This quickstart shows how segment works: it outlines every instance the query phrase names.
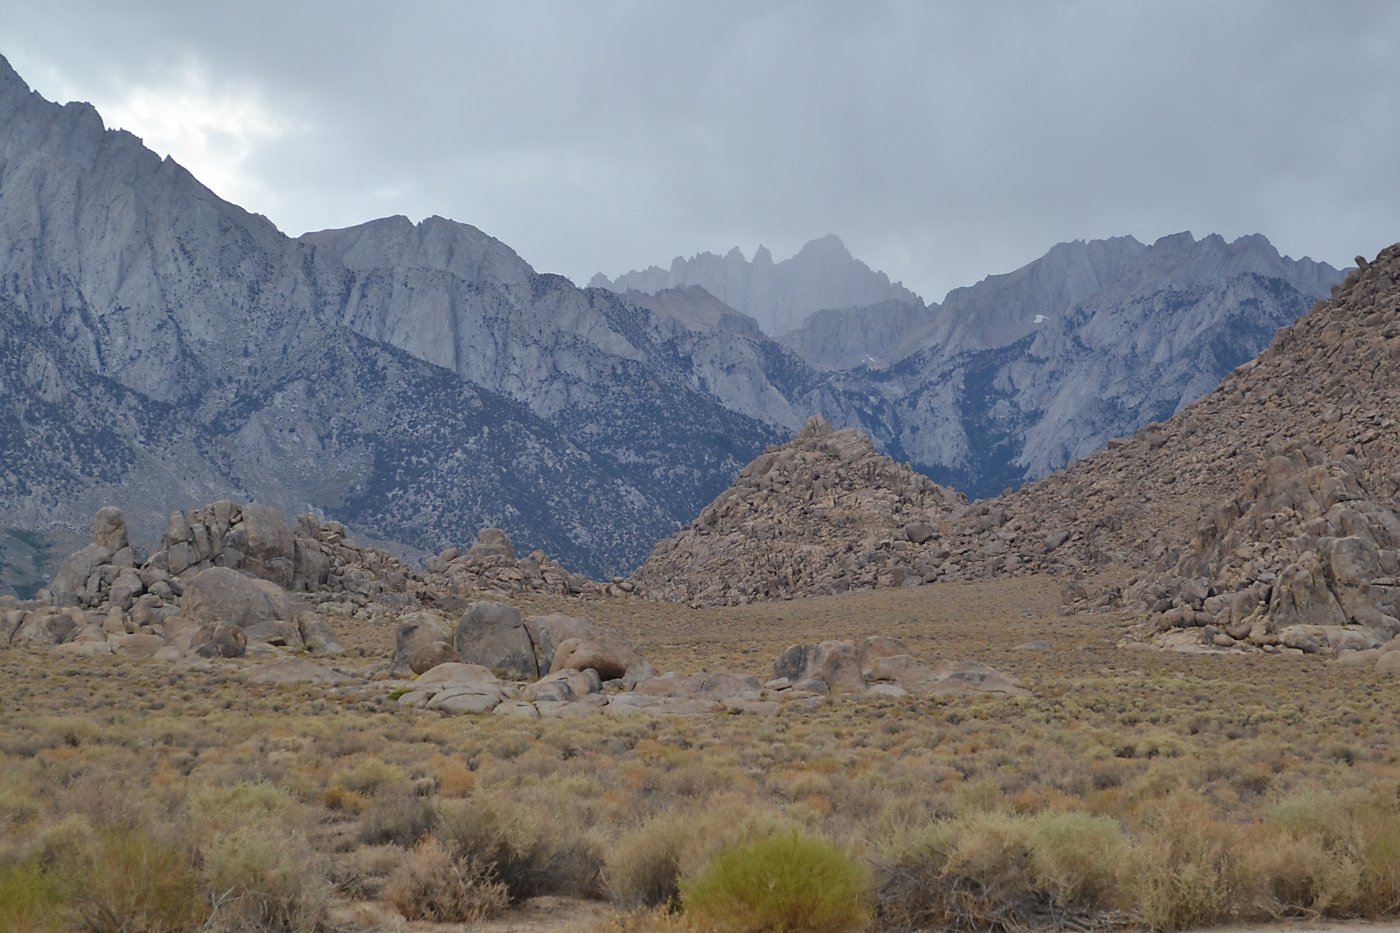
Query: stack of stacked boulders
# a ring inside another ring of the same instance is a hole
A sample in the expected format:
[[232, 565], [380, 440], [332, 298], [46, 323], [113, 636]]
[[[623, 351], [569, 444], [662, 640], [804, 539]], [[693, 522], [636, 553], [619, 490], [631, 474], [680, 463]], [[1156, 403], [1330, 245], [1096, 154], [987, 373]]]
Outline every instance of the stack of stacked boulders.
[[1341, 450], [1328, 453], [1305, 443], [1270, 459], [1238, 498], [1228, 502], [1196, 532], [1191, 548], [1171, 567], [1147, 577], [1127, 595], [1149, 613], [1162, 645], [1173, 647], [1257, 648], [1261, 650], [1329, 654], [1379, 649], [1400, 632], [1400, 517], [1395, 508], [1400, 487], [1392, 479], [1383, 490], [1372, 487], [1360, 459]]
[[308, 587], [324, 580], [329, 563], [309, 539], [296, 536], [274, 510], [219, 502], [205, 510], [212, 522], [189, 523], [187, 516], [173, 515], [160, 552], [140, 564], [120, 512], [106, 507], [95, 515], [91, 543], [65, 561], [49, 587], [37, 601], [27, 604], [12, 600], [0, 614], [0, 634], [7, 644], [25, 643], [54, 646], [66, 652], [162, 657], [239, 657], [253, 650], [293, 649], [332, 654], [342, 650], [329, 624], [305, 602], [287, 591], [290, 586]]
[[913, 585], [939, 578], [939, 551], [927, 544], [937, 536], [937, 525], [966, 505], [962, 496], [879, 454], [866, 436], [853, 430], [834, 431], [824, 419], [813, 416], [793, 442], [771, 449], [746, 466], [733, 485], [706, 508], [692, 525], [658, 545], [633, 578], [653, 596], [694, 605], [742, 604], [764, 599], [838, 593], [863, 588]]
[[538, 552], [517, 562], [509, 539], [498, 529], [484, 529], [467, 557], [450, 559], [421, 576], [386, 552], [353, 544], [342, 524], [302, 515], [293, 526], [269, 506], [220, 501], [199, 509], [172, 513], [157, 550], [147, 560], [131, 545], [122, 512], [103, 507], [94, 518], [91, 543], [65, 560], [50, 585], [29, 603], [7, 597], [0, 605], [0, 644], [66, 645], [65, 652], [220, 657], [281, 650], [329, 653], [341, 650], [325, 616], [355, 614], [365, 618], [392, 618], [415, 607], [463, 604], [462, 595], [543, 590], [565, 594], [598, 594], [604, 587], [576, 576]]
[[[538, 549], [524, 558], [517, 558], [513, 545], [506, 533], [500, 528], [483, 528], [478, 533], [478, 541], [464, 554], [456, 548], [449, 548], [425, 562], [422, 579], [425, 586], [434, 591], [457, 595], [490, 592], [505, 594], [532, 591], [563, 595], [596, 595], [618, 589], [614, 584], [600, 584], [568, 570]], [[620, 580], [622, 591], [632, 592], [632, 585]]]

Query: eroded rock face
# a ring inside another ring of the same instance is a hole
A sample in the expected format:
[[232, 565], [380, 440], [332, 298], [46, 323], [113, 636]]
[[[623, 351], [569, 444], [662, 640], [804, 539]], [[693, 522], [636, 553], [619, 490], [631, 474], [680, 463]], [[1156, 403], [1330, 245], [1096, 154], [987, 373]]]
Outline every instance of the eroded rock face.
[[826, 594], [871, 587], [911, 585], [939, 578], [941, 558], [936, 536], [924, 532], [967, 506], [962, 496], [877, 453], [867, 437], [852, 430], [835, 431], [821, 418], [812, 418], [793, 442], [770, 450], [746, 466], [732, 487], [708, 506], [691, 526], [659, 544], [633, 577], [649, 594], [694, 605], [737, 604], [763, 599]]
[[1127, 596], [1152, 612], [1151, 621], [1173, 646], [1184, 644], [1174, 631], [1199, 629], [1201, 644], [1227, 648], [1237, 645], [1330, 654], [1351, 650], [1366, 650], [1388, 641], [1400, 630], [1400, 516], [1395, 509], [1396, 485], [1374, 490], [1361, 459], [1341, 448], [1328, 452], [1304, 443], [1270, 458], [1236, 498], [1227, 502], [1198, 531], [1190, 547], [1173, 566], [1150, 576]]

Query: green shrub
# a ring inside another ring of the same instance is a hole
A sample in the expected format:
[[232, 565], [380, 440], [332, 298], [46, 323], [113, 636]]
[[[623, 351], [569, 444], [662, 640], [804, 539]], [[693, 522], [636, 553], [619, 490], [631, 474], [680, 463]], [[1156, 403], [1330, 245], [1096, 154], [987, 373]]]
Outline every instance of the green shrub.
[[474, 923], [488, 918], [505, 909], [510, 902], [506, 886], [495, 877], [494, 870], [475, 857], [459, 858], [434, 837], [428, 837], [418, 844], [390, 878], [385, 890], [385, 898], [407, 919], [453, 923]]
[[43, 865], [36, 856], [21, 861], [0, 865], [0, 929], [17, 933], [47, 933], [61, 929], [70, 890], [68, 880], [49, 867]]
[[692, 883], [683, 884], [683, 900], [686, 913], [717, 929], [736, 933], [845, 931], [861, 928], [869, 921], [867, 872], [842, 851], [822, 839], [792, 831], [739, 844], [720, 853], [707, 871]]

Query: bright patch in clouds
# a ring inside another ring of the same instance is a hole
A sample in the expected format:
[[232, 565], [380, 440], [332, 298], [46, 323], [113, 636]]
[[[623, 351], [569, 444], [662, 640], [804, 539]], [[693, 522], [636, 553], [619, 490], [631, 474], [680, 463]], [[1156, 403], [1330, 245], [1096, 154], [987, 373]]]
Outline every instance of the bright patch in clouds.
[[248, 209], [275, 215], [278, 196], [261, 182], [248, 163], [264, 147], [305, 128], [267, 105], [257, 91], [214, 88], [201, 68], [187, 63], [165, 83], [116, 87], [110, 101], [94, 101], [109, 127], [125, 129], [142, 138], [146, 146], [162, 155], [170, 155], [218, 195]]

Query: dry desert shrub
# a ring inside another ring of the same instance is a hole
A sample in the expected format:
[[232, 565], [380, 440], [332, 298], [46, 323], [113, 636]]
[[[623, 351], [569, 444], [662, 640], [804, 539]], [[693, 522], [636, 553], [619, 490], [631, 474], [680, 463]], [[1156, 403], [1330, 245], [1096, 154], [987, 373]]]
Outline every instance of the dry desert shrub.
[[1145, 814], [1138, 844], [1134, 849], [1129, 884], [1131, 899], [1142, 921], [1156, 930], [1176, 930], [1226, 921], [1249, 901], [1252, 884], [1241, 858], [1241, 830], [1196, 794], [1179, 789], [1151, 806]]
[[[891, 929], [980, 929], [1051, 925], [1073, 917], [1085, 921], [1115, 911], [1126, 903], [1121, 872], [1131, 842], [1118, 821], [1083, 813], [1061, 812], [1022, 815], [974, 806], [961, 816], [901, 829], [890, 836], [876, 858], [881, 926]], [[977, 793], [973, 802], [990, 803], [985, 794]]]
[[370, 756], [357, 759], [354, 764], [335, 773], [331, 786], [343, 788], [349, 791], [371, 797], [375, 796], [381, 789], [406, 786], [409, 782], [409, 776], [403, 768], [384, 761], [377, 757]]
[[72, 896], [70, 902], [76, 928], [87, 933], [128, 933], [139, 930], [148, 933], [182, 933], [199, 927], [209, 912], [201, 892], [195, 852], [167, 827], [157, 829], [108, 826], [100, 828], [61, 870], [72, 873]]
[[763, 933], [767, 931], [788, 931], [792, 933], [837, 933], [864, 928], [870, 922], [868, 871], [843, 851], [820, 837], [792, 832], [755, 839], [723, 850], [699, 877], [683, 886], [684, 912], [708, 929], [738, 933]]
[[707, 800], [702, 804], [659, 813], [635, 826], [625, 830], [609, 841], [604, 854], [604, 877], [611, 900], [624, 907], [672, 906], [678, 903], [683, 879], [698, 877], [720, 850], [741, 842], [793, 831], [793, 825], [778, 812], [755, 804], [750, 800], [731, 795]]
[[601, 876], [602, 854], [595, 834], [566, 809], [511, 796], [507, 793], [485, 794], [479, 792], [466, 801], [443, 801], [439, 836], [458, 858], [476, 858], [493, 869], [514, 901], [541, 895], [600, 896], [602, 892]]
[[1355, 917], [1389, 915], [1400, 907], [1400, 814], [1395, 795], [1380, 788], [1350, 789], [1335, 793], [1313, 791], [1296, 794], [1273, 805], [1267, 813], [1259, 843], [1247, 852], [1248, 873], [1261, 886], [1265, 908], [1273, 915]]
[[406, 848], [413, 846], [436, 828], [439, 821], [439, 814], [432, 799], [420, 796], [405, 788], [385, 786], [372, 798], [361, 816], [358, 835], [361, 842], [368, 845], [391, 844]]
[[213, 840], [203, 851], [203, 880], [214, 908], [204, 930], [216, 933], [258, 930], [282, 933], [313, 933], [322, 927], [329, 890], [319, 858], [302, 839], [278, 828], [257, 825], [241, 828]]
[[1122, 825], [1115, 819], [1076, 812], [1045, 813], [1032, 819], [1029, 837], [1031, 870], [1035, 889], [1049, 895], [1058, 907], [1065, 909], [1107, 910], [1122, 906], [1121, 874], [1130, 850], [1130, 840]]
[[456, 923], [475, 923], [497, 914], [509, 905], [509, 896], [505, 885], [496, 878], [494, 870], [475, 856], [460, 857], [431, 835], [421, 841], [407, 856], [390, 878], [384, 892], [385, 897], [406, 919]]

